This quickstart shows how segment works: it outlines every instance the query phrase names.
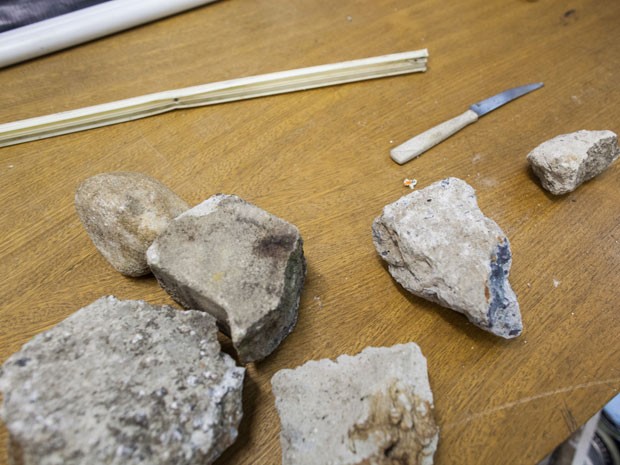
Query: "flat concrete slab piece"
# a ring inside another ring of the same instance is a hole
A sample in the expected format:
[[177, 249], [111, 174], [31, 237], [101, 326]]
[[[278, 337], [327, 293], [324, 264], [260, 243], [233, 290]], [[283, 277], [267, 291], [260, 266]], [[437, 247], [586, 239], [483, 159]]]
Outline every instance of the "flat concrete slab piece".
[[494, 221], [486, 217], [478, 207], [474, 189], [465, 182], [456, 178], [448, 178], [403, 197], [385, 207], [372, 226], [373, 239], [377, 252], [388, 264], [389, 271], [396, 281], [411, 293], [464, 314], [474, 324], [492, 333], [505, 338], [517, 337], [523, 329], [518, 301], [508, 281], [512, 258], [508, 238]]
[[342, 355], [335, 360], [310, 361], [295, 369], [280, 370], [272, 377], [272, 388], [281, 422], [282, 465], [393, 465], [431, 465], [437, 444], [439, 431], [434, 419], [433, 398], [428, 379], [426, 361], [417, 344], [409, 343], [386, 348], [367, 348], [355, 356]]
[[540, 180], [543, 187], [548, 191], [556, 195], [561, 195], [574, 191], [577, 187], [606, 170], [620, 155], [617, 136], [614, 132], [605, 130], [601, 131], [590, 131], [583, 130], [558, 136], [543, 143], [528, 154], [527, 158], [534, 172]]
[[116, 270], [125, 275], [134, 277], [151, 274], [146, 261], [146, 251], [153, 241], [167, 226], [170, 221], [190, 207], [185, 202], [163, 184], [151, 177], [140, 173], [124, 172], [98, 174], [85, 180], [78, 188], [75, 195], [75, 208], [90, 238], [100, 253]]
[[185, 307], [207, 311], [217, 319], [221, 329], [230, 336], [242, 363], [261, 360], [271, 353], [292, 330], [295, 324], [306, 270], [302, 237], [295, 226], [233, 195], [218, 194], [177, 217], [154, 242], [147, 252], [148, 263], [163, 288], [178, 302]]
[[142, 301], [121, 301], [111, 297], [104, 297], [78, 311], [51, 329], [36, 336], [6, 361], [0, 370], [0, 387], [4, 400], [0, 414], [9, 431], [13, 461], [19, 465], [150, 464], [211, 464], [236, 438], [238, 425], [242, 416], [242, 392], [244, 368], [236, 367], [231, 357], [220, 352], [215, 321], [210, 315], [196, 311], [179, 311], [167, 306], [152, 306]]

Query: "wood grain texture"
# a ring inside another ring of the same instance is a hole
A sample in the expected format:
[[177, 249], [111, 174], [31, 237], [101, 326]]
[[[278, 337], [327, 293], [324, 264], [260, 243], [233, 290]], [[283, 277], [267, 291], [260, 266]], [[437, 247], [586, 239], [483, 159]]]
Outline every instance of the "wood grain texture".
[[[248, 367], [240, 438], [216, 464], [280, 464], [279, 422], [268, 382], [275, 371], [314, 359], [357, 353], [365, 347], [416, 341], [427, 356], [441, 434], [435, 464], [534, 464], [620, 390], [619, 310], [620, 284], [620, 163], [566, 197], [546, 195], [528, 168], [525, 157], [536, 145], [556, 135], [583, 129], [620, 130], [620, 2], [613, 0], [568, 0], [491, 2], [480, 0], [455, 2], [391, 0], [228, 0], [0, 71], [0, 123], [158, 91], [238, 77], [429, 47], [430, 55], [428, 72], [173, 113], [129, 123], [0, 149], [0, 363], [32, 337], [103, 295], [172, 304], [153, 278], [129, 279], [115, 272], [96, 251], [81, 226], [73, 207], [74, 190], [83, 179], [103, 171], [140, 171], [156, 177], [193, 205], [218, 192], [234, 193], [297, 225], [304, 237], [309, 269], [296, 329], [267, 361]], [[404, 178], [417, 178], [419, 189], [448, 176], [462, 177], [476, 189], [480, 208], [503, 228], [511, 241], [514, 258], [510, 281], [520, 301], [525, 330], [517, 340], [503, 341], [469, 324], [464, 317], [408, 294], [392, 280], [371, 244], [370, 225], [383, 206], [410, 191], [401, 185]], [[546, 87], [493, 112], [410, 163], [399, 167], [389, 157], [389, 150], [410, 137], [466, 109], [468, 105], [507, 88], [542, 80]], [[0, 433], [0, 463], [6, 460], [6, 429]]]

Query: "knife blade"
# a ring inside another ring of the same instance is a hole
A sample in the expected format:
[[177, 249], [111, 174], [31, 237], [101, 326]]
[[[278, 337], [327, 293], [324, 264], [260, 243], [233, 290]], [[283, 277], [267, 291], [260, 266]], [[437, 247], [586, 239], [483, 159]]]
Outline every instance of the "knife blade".
[[509, 89], [491, 97], [471, 105], [467, 111], [456, 117], [442, 123], [410, 139], [391, 150], [390, 155], [393, 160], [399, 164], [403, 164], [418, 156], [470, 124], [478, 120], [478, 118], [496, 109], [513, 100], [542, 87], [544, 84], [540, 82]]

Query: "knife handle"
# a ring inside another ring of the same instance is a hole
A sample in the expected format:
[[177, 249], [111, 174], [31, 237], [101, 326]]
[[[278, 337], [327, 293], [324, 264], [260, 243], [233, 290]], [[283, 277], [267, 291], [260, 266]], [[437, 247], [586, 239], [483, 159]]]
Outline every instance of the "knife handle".
[[478, 120], [478, 116], [473, 110], [469, 109], [460, 115], [442, 123], [408, 140], [390, 151], [391, 158], [399, 164], [403, 164], [420, 155], [429, 149], [446, 139], [466, 126]]

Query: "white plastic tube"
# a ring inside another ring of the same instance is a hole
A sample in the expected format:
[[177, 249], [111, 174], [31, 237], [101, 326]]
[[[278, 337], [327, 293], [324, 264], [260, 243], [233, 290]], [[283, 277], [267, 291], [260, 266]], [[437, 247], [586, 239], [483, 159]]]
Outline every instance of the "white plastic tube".
[[2, 33], [0, 33], [0, 68], [50, 53], [127, 29], [202, 5], [213, 2], [217, 0], [111, 0], [106, 2]]
[[278, 72], [223, 81], [186, 88], [167, 91], [127, 99], [4, 124], [0, 124], [0, 147], [41, 139], [143, 118], [182, 108], [188, 108], [242, 100], [370, 79], [425, 71], [428, 54], [426, 49], [413, 51]]

